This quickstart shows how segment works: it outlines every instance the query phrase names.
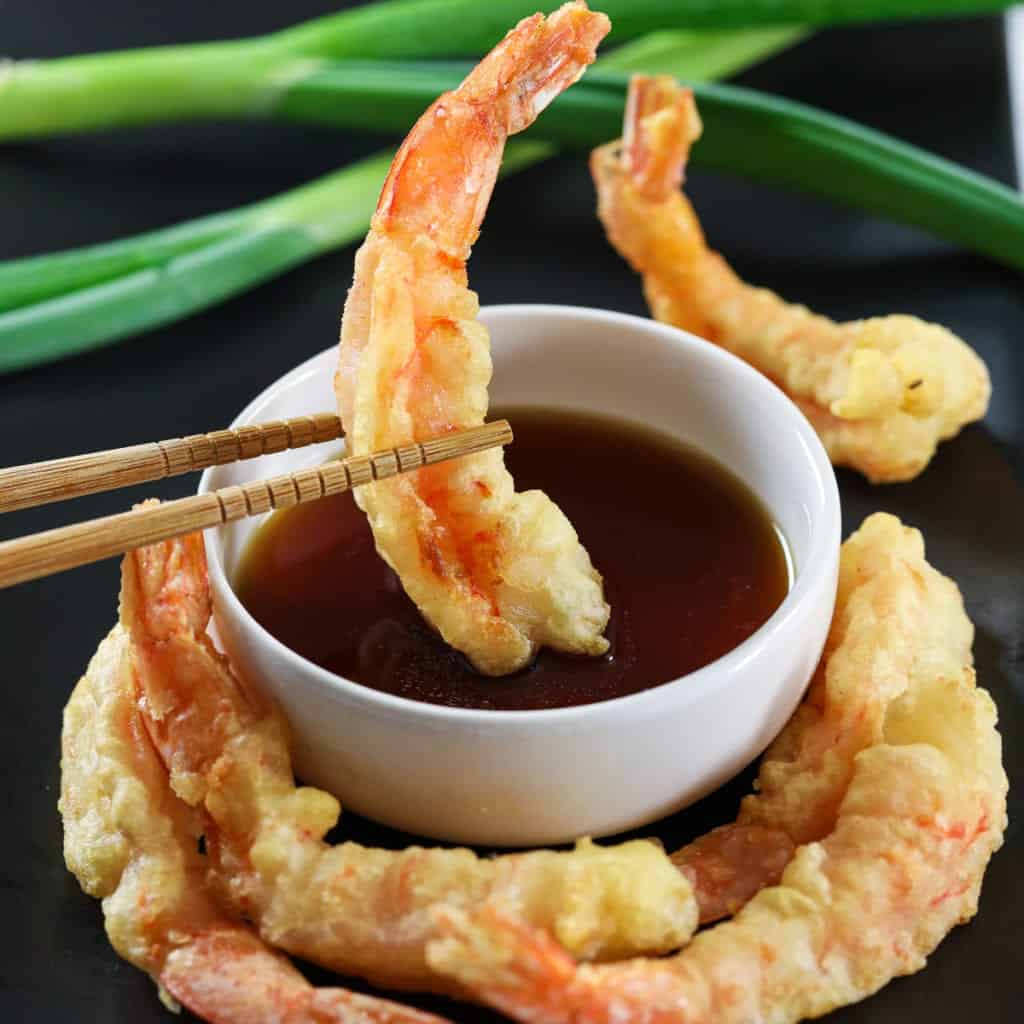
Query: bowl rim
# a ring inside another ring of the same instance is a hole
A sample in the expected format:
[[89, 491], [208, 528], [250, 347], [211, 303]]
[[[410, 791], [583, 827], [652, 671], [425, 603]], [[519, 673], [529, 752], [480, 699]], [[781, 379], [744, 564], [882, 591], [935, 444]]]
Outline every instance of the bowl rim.
[[[481, 307], [480, 314], [492, 334], [507, 317], [544, 317], [616, 324], [625, 328], [650, 332], [673, 344], [694, 347], [705, 358], [722, 366], [773, 398], [793, 421], [780, 435], [790, 436], [813, 474], [820, 514], [811, 518], [811, 540], [802, 565], [796, 570], [793, 584], [774, 613], [742, 643], [701, 668], [648, 689], [607, 700], [561, 708], [513, 710], [450, 707], [385, 693], [327, 670], [287, 646], [262, 626], [242, 604], [226, 574], [219, 544], [206, 544], [209, 573], [218, 597], [226, 593], [230, 612], [289, 664], [330, 693], [375, 706], [380, 711], [436, 723], [489, 726], [570, 725], [582, 719], [615, 715], [628, 708], [641, 712], [669, 699], [684, 707], [744, 676], [741, 668], [781, 641], [809, 610], [823, 584], [827, 585], [838, 556], [841, 534], [840, 498], [832, 465], [813, 427], [792, 400], [766, 376], [724, 349], [689, 332], [645, 317], [591, 307], [559, 304], [508, 303]], [[336, 344], [304, 360], [254, 397], [231, 421], [231, 429], [255, 421], [265, 405], [309, 376]], [[212, 478], [220, 466], [203, 471], [197, 493], [213, 491]]]

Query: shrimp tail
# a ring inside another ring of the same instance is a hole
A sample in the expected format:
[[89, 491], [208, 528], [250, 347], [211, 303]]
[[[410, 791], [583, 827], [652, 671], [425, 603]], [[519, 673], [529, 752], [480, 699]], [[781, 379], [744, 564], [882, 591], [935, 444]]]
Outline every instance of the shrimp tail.
[[[149, 640], [158, 643], [185, 632], [201, 635], [205, 632], [212, 610], [202, 533], [195, 533], [167, 542], [137, 549], [127, 556], [124, 566], [121, 596], [122, 619], [140, 622]], [[141, 508], [159, 504], [154, 498], [135, 506]]]
[[270, 951], [256, 936], [244, 928], [228, 926], [197, 936], [190, 944], [171, 953], [158, 979], [165, 992], [193, 1012], [214, 1024], [267, 1020], [279, 1021], [283, 1024], [446, 1024], [442, 1018], [401, 1004], [337, 988], [315, 988], [283, 957]]
[[464, 911], [449, 905], [436, 906], [432, 912], [439, 936], [428, 945], [427, 956], [432, 967], [455, 978], [470, 992], [486, 985], [487, 1001], [494, 1007], [515, 1017], [536, 1024], [572, 1019], [573, 999], [572, 986], [576, 972], [575, 962], [546, 931], [526, 924], [523, 920], [493, 904], [486, 904], [472, 911]]
[[[525, 130], [559, 94], [578, 80], [595, 57], [597, 46], [611, 28], [606, 15], [590, 11], [582, 0], [564, 5], [547, 18], [539, 13], [521, 20], [471, 72], [456, 90], [443, 94], [422, 115], [399, 148], [380, 195], [372, 227], [383, 232], [401, 227], [413, 234], [429, 235], [452, 258], [464, 262], [486, 211], [494, 187], [506, 137]], [[436, 217], [437, 184], [451, 178], [451, 153], [464, 151], [461, 172], [471, 179], [456, 202], [451, 194], [444, 217]]]
[[436, 968], [456, 976], [467, 990], [485, 998], [489, 1005], [526, 1024], [682, 1024], [700, 1019], [681, 978], [669, 971], [651, 972], [647, 961], [640, 959], [593, 967], [576, 964], [547, 932], [489, 905], [467, 912], [448, 907], [435, 908], [434, 915], [440, 937], [433, 942], [427, 952]]
[[691, 147], [703, 131], [692, 89], [679, 87], [672, 77], [664, 75], [651, 77], [638, 75], [631, 80], [624, 120], [623, 152], [626, 168], [635, 188], [648, 199], [657, 202], [666, 200], [682, 186]]
[[120, 607], [121, 622], [131, 638], [131, 661], [137, 692], [145, 698], [144, 722], [151, 739], [171, 773], [171, 785], [178, 797], [195, 807], [206, 797], [209, 771], [231, 735], [238, 730], [239, 715], [256, 707], [206, 633], [212, 609], [202, 533], [196, 533], [132, 551], [124, 558]]
[[610, 21], [604, 14], [590, 11], [585, 3], [577, 1], [564, 5], [546, 18], [538, 13], [521, 20], [506, 36], [467, 76], [458, 90], [467, 102], [491, 102], [498, 96], [506, 105], [505, 121], [508, 134], [518, 133], [530, 125], [555, 97], [575, 83], [594, 59], [597, 46], [610, 29]]

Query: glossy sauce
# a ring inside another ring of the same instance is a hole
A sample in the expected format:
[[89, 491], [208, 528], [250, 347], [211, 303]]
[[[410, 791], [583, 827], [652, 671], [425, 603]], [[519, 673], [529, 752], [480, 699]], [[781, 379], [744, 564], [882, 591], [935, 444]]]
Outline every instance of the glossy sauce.
[[499, 679], [481, 677], [427, 625], [375, 549], [366, 520], [348, 493], [276, 513], [253, 535], [234, 584], [243, 604], [265, 628], [289, 647], [327, 669], [378, 690], [421, 701], [458, 707], [515, 710], [562, 707], [601, 701], [652, 688], [704, 666], [738, 645], [768, 619], [787, 593], [790, 572], [783, 543], [769, 516], [745, 485], [712, 460], [666, 436], [612, 419], [549, 410], [505, 409], [492, 414], [510, 419], [516, 436], [505, 457], [519, 490], [539, 487], [557, 501], [573, 523], [603, 577], [612, 615], [607, 633], [612, 649], [602, 658], [571, 657], [543, 650], [530, 668]]

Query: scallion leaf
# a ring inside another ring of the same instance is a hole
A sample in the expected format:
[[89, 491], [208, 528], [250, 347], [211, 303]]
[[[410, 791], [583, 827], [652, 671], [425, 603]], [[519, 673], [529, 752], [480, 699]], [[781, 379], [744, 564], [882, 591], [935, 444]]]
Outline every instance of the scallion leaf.
[[[245, 291], [325, 251], [356, 241], [365, 231], [393, 154], [387, 153], [358, 162], [338, 172], [269, 201], [220, 215], [222, 231], [211, 232], [209, 217], [121, 242], [0, 264], [0, 302], [7, 301], [7, 311], [0, 314], [0, 372], [7, 372], [69, 356], [182, 318]], [[50, 292], [48, 298], [11, 309], [11, 302], [32, 272], [41, 277]], [[73, 282], [92, 273], [94, 281], [76, 290]], [[120, 266], [120, 273], [100, 279], [100, 271]], [[63, 293], [55, 289], [60, 282], [70, 285]]]
[[[37, 61], [15, 61], [0, 65], [0, 140], [174, 119], [247, 116], [274, 104], [283, 89], [324, 63], [341, 59], [428, 58], [477, 55], [489, 49], [517, 20], [537, 10], [537, 0], [388, 0], [329, 15], [266, 36], [223, 42], [168, 46]], [[611, 45], [662, 29], [724, 29], [837, 24], [886, 18], [977, 14], [1011, 7], [1010, 0], [596, 0], [593, 6], [606, 12], [613, 22]], [[715, 34], [704, 42], [716, 46], [722, 37]]]
[[[261, 204], [109, 245], [0, 265], [0, 337], [0, 372], [100, 345], [185, 316], [236, 293], [319, 253], [357, 240], [366, 229], [390, 157], [380, 156]], [[1024, 202], [1007, 187], [874, 131], [809, 107], [742, 89], [696, 83], [706, 133], [693, 152], [694, 163], [806, 190], [919, 226], [1013, 266], [1024, 268]], [[358, 128], [404, 130], [435, 96], [459, 82], [467, 65], [347, 61], [314, 69], [279, 93], [264, 113]], [[619, 135], [628, 75], [599, 66], [555, 102], [525, 139], [513, 140], [506, 151], [505, 172], [537, 162], [561, 147], [588, 148]], [[691, 33], [669, 33], [638, 45], [634, 57], [680, 77], [699, 77], [703, 69], [694, 56]], [[729, 55], [704, 53], [705, 67], [734, 70], [754, 55], [732, 49]], [[765, 35], [761, 52], [771, 52], [781, 40]], [[620, 62], [629, 67], [630, 53], [625, 49]]]
[[[186, 316], [243, 291], [305, 259], [358, 240], [365, 232], [392, 155], [381, 154], [270, 200], [120, 241], [0, 263], [0, 372], [24, 368], [104, 345]], [[677, 33], [678, 57], [696, 78], [709, 69], [720, 75], [738, 71], [780, 48], [785, 39], [773, 32], [739, 46], [734, 34], [695, 50], [687, 33]], [[501, 173], [510, 173], [545, 159], [556, 151], [549, 142], [516, 139], [507, 147]], [[269, 225], [282, 232], [285, 243], [278, 252], [266, 245]], [[440, 88], [447, 88], [465, 69], [448, 68]], [[622, 51], [617, 64], [629, 68], [629, 51]], [[658, 48], [663, 58], [670, 49], [663, 37]], [[405, 131], [420, 109], [399, 124]], [[202, 264], [185, 258], [191, 254], [203, 254]], [[798, 39], [800, 32], [788, 29], [789, 38]], [[426, 75], [420, 85], [435, 81]]]
[[[813, 107], [743, 88], [695, 82], [694, 87], [705, 129], [692, 154], [692, 163], [809, 192], [922, 228], [1015, 267], [1024, 269], [1024, 200], [1012, 189], [914, 146]], [[344, 62], [320, 70], [294, 85], [281, 97], [276, 114], [366, 130], [404, 126], [434, 96], [458, 82], [466, 66]], [[565, 146], [587, 149], [619, 135], [628, 75], [597, 67], [550, 107], [529, 134]], [[661, 69], [682, 73], [666, 46], [660, 61]], [[365, 100], [371, 93], [378, 98], [370, 117]]]

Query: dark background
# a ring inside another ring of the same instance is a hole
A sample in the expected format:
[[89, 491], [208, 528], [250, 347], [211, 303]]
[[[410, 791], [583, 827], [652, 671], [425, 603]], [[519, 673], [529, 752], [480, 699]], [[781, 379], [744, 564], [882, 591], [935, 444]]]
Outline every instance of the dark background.
[[[978, 629], [976, 651], [981, 680], [999, 703], [1011, 785], [1024, 779], [1024, 356], [1021, 276], [917, 232], [776, 190], [694, 173], [690, 189], [712, 240], [748, 278], [841, 319], [899, 310], [942, 322], [977, 346], [993, 372], [995, 392], [988, 419], [945, 447], [920, 481], [875, 489], [850, 473], [839, 473], [847, 532], [875, 508], [893, 511], [924, 530], [932, 562], [959, 581]], [[113, 955], [103, 932], [99, 905], [82, 894], [63, 866], [57, 801], [60, 713], [69, 691], [116, 614], [117, 566], [109, 562], [0, 593], [0, 816], [0, 1021], [140, 1022], [168, 1020], [149, 979]], [[53, 366], [0, 378], [0, 465], [197, 432], [224, 425], [255, 394], [285, 370], [333, 342], [354, 252], [347, 248], [185, 323]], [[381, 146], [381, 139], [353, 138], [325, 129], [258, 123], [159, 127], [0, 148], [0, 258], [20, 256], [131, 234], [274, 194]], [[1013, 176], [1001, 22], [985, 19], [825, 32], [743, 77], [743, 82], [856, 118], [1012, 183]], [[637, 282], [606, 243], [593, 213], [594, 199], [584, 162], [578, 158], [550, 162], [500, 183], [472, 263], [471, 278], [484, 303], [547, 301], [646, 313]], [[1011, 832], [987, 875], [979, 918], [944, 941], [925, 972], [894, 983], [873, 999], [834, 1015], [835, 1022], [1018, 1020], [1024, 989], [1019, 950], [1023, 932], [1021, 801], [1011, 788]], [[0, 50], [20, 58], [257, 33], [340, 6], [327, 0], [137, 3], [132, 0], [0, 0]], [[124, 508], [140, 494], [113, 494], [3, 518], [0, 538]], [[750, 774], [658, 830], [672, 844], [731, 817]], [[346, 817], [345, 834], [386, 843], [402, 838]], [[186, 495], [196, 480], [183, 478], [144, 490], [164, 497]], [[494, 1021], [471, 1007], [446, 1007], [454, 1020]]]

